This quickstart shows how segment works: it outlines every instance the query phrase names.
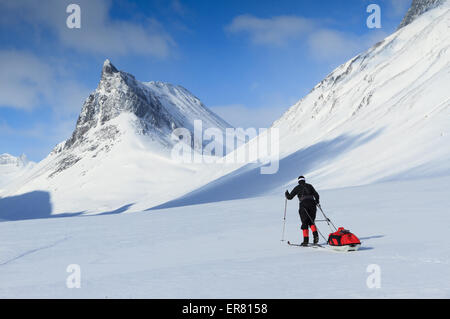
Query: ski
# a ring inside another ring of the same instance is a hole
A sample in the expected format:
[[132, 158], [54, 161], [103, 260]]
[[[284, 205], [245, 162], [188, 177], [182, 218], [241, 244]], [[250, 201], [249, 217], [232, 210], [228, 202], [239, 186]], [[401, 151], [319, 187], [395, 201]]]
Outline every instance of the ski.
[[293, 243], [289, 242], [291, 241], [287, 241], [287, 244], [291, 246], [303, 247], [308, 248], [325, 248], [322, 245], [318, 244], [309, 244], [306, 246], [302, 246], [301, 244]]
[[350, 252], [357, 251], [360, 247], [360, 245], [356, 245], [352, 246], [348, 245], [344, 246], [326, 246], [319, 244], [308, 244], [307, 246], [303, 246], [299, 244], [295, 243], [291, 243], [290, 241], [287, 241], [287, 244], [291, 246], [320, 249], [333, 252]]

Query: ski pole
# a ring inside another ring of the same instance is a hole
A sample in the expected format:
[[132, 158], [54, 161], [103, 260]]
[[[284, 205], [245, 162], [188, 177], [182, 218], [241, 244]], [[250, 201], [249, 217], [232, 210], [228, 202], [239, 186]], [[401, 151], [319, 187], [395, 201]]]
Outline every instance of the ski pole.
[[284, 216], [283, 221], [284, 219], [283, 224], [282, 238], [281, 240], [283, 243], [284, 239], [285, 229], [286, 219], [287, 203], [287, 199], [286, 197], [285, 201]]
[[331, 222], [331, 224], [334, 228], [336, 232], [337, 230], [337, 229], [330, 219], [326, 216], [322, 209], [320, 204], [317, 204], [317, 205], [322, 213], [327, 223], [331, 230], [333, 229], [331, 228], [330, 224]]

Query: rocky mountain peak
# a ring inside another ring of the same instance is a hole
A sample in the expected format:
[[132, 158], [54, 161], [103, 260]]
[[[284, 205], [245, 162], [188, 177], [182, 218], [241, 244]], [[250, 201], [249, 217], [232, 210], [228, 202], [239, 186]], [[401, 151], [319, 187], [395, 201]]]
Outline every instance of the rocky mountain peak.
[[102, 78], [106, 75], [108, 75], [119, 72], [115, 66], [113, 65], [109, 59], [106, 59], [104, 62], [102, 70]]
[[[93, 141], [93, 137], [88, 137], [89, 132], [107, 132], [101, 135], [114, 143], [115, 137], [120, 135], [121, 129], [117, 124], [112, 124], [112, 120], [123, 114], [129, 114], [137, 120], [133, 124], [138, 135], [150, 135], [153, 139], [162, 140], [164, 145], [169, 145], [171, 132], [178, 127], [183, 127], [191, 130], [194, 119], [201, 119], [206, 127], [217, 127], [224, 128], [230, 126], [205, 107], [198, 98], [184, 88], [161, 82], [140, 82], [131, 74], [119, 70], [107, 59], [103, 64], [101, 78], [97, 87], [85, 100], [74, 131], [71, 137], [64, 143], [55, 148], [56, 153], [82, 145], [86, 145]], [[100, 142], [97, 138], [94, 143]]]
[[96, 90], [91, 93], [85, 101], [74, 131], [70, 139], [65, 142], [64, 149], [70, 148], [74, 145], [83, 141], [85, 136], [88, 131], [95, 127], [100, 127], [104, 125], [109, 121], [123, 113], [133, 113], [146, 124], [156, 129], [160, 128], [164, 125], [168, 126], [170, 122], [167, 115], [160, 112], [162, 107], [158, 99], [130, 74], [118, 70], [108, 59], [103, 63], [101, 78]]
[[409, 24], [413, 21], [419, 16], [428, 11], [440, 5], [444, 4], [448, 0], [413, 0], [411, 6], [400, 24], [398, 28], [399, 29]]

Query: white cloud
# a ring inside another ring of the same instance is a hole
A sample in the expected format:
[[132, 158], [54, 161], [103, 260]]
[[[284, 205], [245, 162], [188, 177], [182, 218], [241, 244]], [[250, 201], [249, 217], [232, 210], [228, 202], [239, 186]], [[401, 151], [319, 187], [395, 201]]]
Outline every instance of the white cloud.
[[327, 61], [337, 61], [341, 62], [367, 49], [372, 45], [386, 37], [386, 34], [382, 31], [375, 31], [371, 30], [368, 34], [361, 36], [348, 32], [342, 32], [337, 30], [318, 27], [324, 22], [296, 16], [277, 16], [269, 18], [260, 18], [249, 15], [241, 15], [234, 18], [230, 24], [225, 27], [226, 32], [234, 34], [243, 33], [248, 35], [251, 42], [256, 45], [261, 45], [277, 47], [289, 45], [298, 41], [303, 41], [307, 46], [311, 57], [316, 60]]
[[253, 43], [273, 46], [280, 46], [285, 44], [289, 41], [304, 36], [311, 31], [314, 24], [311, 20], [305, 18], [294, 16], [278, 16], [270, 18], [260, 18], [250, 15], [241, 15], [234, 18], [233, 21], [224, 29], [230, 33], [246, 33], [250, 38]]
[[51, 68], [31, 54], [12, 50], [0, 51], [0, 70], [3, 70], [0, 74], [0, 106], [7, 106], [24, 109], [30, 109], [49, 97], [51, 94], [50, 80], [53, 76]]
[[211, 110], [235, 127], [240, 127], [247, 128], [251, 127], [258, 128], [268, 128], [276, 120], [289, 108], [287, 107], [248, 107], [242, 104], [230, 104], [232, 105], [216, 106], [210, 107]]
[[308, 40], [310, 55], [315, 59], [324, 61], [341, 60], [348, 59], [356, 55], [369, 48], [377, 42], [385, 38], [386, 34], [382, 31], [372, 31], [370, 35], [358, 36], [350, 33], [327, 29], [321, 29], [311, 34]]
[[59, 117], [64, 117], [73, 116], [79, 112], [83, 101], [88, 95], [89, 89], [70, 79], [69, 75], [61, 76], [55, 66], [43, 61], [31, 53], [15, 50], [4, 50], [0, 52], [0, 87], [0, 107], [9, 107], [30, 110], [41, 105], [46, 105], [52, 108]]
[[83, 52], [98, 54], [104, 54], [108, 56], [132, 54], [153, 56], [163, 58], [169, 56], [172, 49], [177, 45], [156, 19], [147, 19], [138, 24], [122, 20], [113, 20], [109, 14], [111, 7], [111, 1], [105, 0], [79, 0], [75, 2], [81, 7], [81, 29], [69, 29], [66, 24], [66, 20], [69, 15], [65, 9], [73, 0], [48, 0], [44, 1], [24, 0], [4, 2], [0, 4], [0, 9], [2, 13], [2, 24], [9, 25], [15, 25], [23, 23], [30, 24], [36, 29], [44, 30], [44, 32], [55, 35], [64, 46]]

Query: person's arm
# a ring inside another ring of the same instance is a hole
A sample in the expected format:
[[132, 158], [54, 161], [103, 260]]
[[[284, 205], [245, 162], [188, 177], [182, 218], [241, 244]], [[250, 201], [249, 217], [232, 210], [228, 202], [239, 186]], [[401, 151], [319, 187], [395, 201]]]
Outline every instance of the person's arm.
[[288, 190], [286, 190], [285, 195], [288, 200], [291, 200], [292, 199], [298, 194], [299, 190], [299, 186], [296, 186], [292, 191], [290, 194]]
[[312, 185], [311, 186], [311, 190], [315, 200], [318, 205], [320, 204], [320, 197], [319, 195]]

